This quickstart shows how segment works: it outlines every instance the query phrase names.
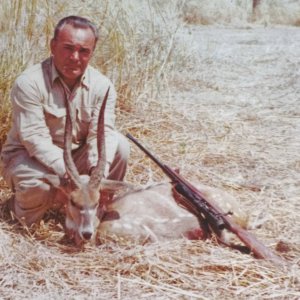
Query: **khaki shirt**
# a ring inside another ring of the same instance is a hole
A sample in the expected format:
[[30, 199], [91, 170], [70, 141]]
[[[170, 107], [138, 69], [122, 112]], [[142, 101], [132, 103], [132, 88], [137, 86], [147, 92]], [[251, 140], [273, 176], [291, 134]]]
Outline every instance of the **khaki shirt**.
[[113, 161], [114, 150], [117, 146], [114, 135], [116, 92], [110, 80], [91, 66], [88, 66], [78, 85], [71, 93], [62, 82], [50, 57], [43, 62], [33, 66], [23, 72], [16, 80], [12, 89], [11, 96], [13, 113], [12, 118], [13, 124], [2, 150], [1, 156], [4, 164], [4, 168], [9, 166], [9, 162], [12, 158], [26, 150], [30, 156], [35, 158], [55, 173], [61, 176], [66, 173], [63, 158], [64, 133], [66, 112], [65, 103], [65, 89], [76, 113], [76, 124], [72, 134], [73, 138], [72, 148], [76, 149], [87, 142], [88, 146], [88, 169], [97, 163], [96, 135], [98, 114], [106, 91], [110, 86], [110, 90], [105, 113], [105, 134], [107, 154], [107, 161]]

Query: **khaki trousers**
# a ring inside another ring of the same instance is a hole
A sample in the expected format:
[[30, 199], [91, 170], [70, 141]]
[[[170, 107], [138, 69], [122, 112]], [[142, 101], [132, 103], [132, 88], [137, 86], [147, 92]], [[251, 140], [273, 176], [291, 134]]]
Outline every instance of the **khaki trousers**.
[[[26, 150], [19, 150], [13, 158], [6, 165], [4, 161], [3, 174], [4, 178], [15, 193], [15, 197], [12, 198], [10, 205], [11, 209], [18, 218], [23, 220], [28, 226], [41, 220], [48, 209], [53, 207], [57, 201], [55, 199], [57, 195], [61, 195], [54, 187], [44, 181], [45, 174], [51, 174], [51, 171], [34, 158], [30, 157]], [[115, 153], [113, 161], [107, 163], [105, 174], [105, 178], [121, 181], [125, 177], [127, 162], [129, 156], [130, 148], [128, 141], [123, 135], [117, 132], [116, 137], [118, 139], [117, 148], [112, 150], [116, 152]], [[86, 147], [85, 145], [75, 151], [73, 157], [74, 161], [80, 174], [87, 174], [89, 171], [86, 166], [87, 156]], [[113, 149], [106, 149], [107, 152]]]

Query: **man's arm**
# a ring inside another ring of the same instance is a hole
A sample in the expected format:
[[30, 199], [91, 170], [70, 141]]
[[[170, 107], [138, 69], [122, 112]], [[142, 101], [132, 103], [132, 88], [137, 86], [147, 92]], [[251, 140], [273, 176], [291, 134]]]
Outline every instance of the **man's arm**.
[[63, 159], [63, 150], [54, 144], [53, 143], [49, 130], [46, 124], [41, 98], [38, 87], [35, 82], [31, 80], [25, 75], [21, 75], [16, 81], [11, 92], [11, 98], [13, 110], [13, 121], [19, 136], [20, 141], [26, 149], [31, 157], [34, 157], [44, 165], [58, 175], [63, 176], [66, 172]]

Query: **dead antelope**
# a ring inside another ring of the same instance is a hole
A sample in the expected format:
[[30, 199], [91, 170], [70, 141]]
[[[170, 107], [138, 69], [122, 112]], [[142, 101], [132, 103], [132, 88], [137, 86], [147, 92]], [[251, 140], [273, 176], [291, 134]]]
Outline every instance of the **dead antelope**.
[[64, 151], [63, 155], [68, 179], [63, 178], [59, 178], [55, 175], [47, 175], [45, 180], [60, 190], [67, 199], [65, 227], [67, 234], [74, 239], [76, 244], [80, 244], [85, 241], [89, 241], [95, 237], [96, 229], [99, 224], [99, 220], [98, 216], [100, 211], [99, 203], [101, 203], [100, 192], [105, 167], [104, 125], [104, 112], [109, 90], [107, 90], [99, 115], [98, 122], [97, 137], [98, 159], [96, 167], [92, 170], [91, 175], [80, 175], [76, 167], [71, 154], [72, 134], [73, 123], [75, 122], [75, 111], [66, 98], [66, 118], [64, 142]]
[[[159, 240], [177, 238], [184, 236], [191, 238], [199, 238], [195, 233], [199, 227], [198, 219], [192, 214], [175, 203], [171, 184], [167, 183], [153, 185], [145, 188], [137, 188], [121, 182], [112, 182], [103, 178], [105, 165], [104, 124], [104, 112], [109, 89], [106, 94], [99, 114], [97, 134], [98, 160], [97, 164], [90, 175], [80, 175], [71, 156], [72, 130], [72, 125], [75, 119], [74, 111], [68, 101], [66, 101], [67, 112], [65, 134], [64, 159], [69, 180], [59, 179], [47, 178], [51, 183], [63, 191], [68, 198], [66, 209], [66, 220], [65, 225], [67, 233], [74, 238], [76, 245], [94, 239], [97, 231], [103, 235], [131, 236], [135, 239], [144, 239]], [[237, 203], [232, 199], [207, 187], [201, 186], [201, 190], [208, 198], [212, 198], [226, 211], [231, 211], [237, 222], [245, 223], [246, 217], [239, 209]], [[101, 197], [102, 192], [108, 189], [115, 192], [124, 187], [128, 190], [121, 195], [115, 197], [113, 201], [106, 203]], [[108, 220], [102, 219], [103, 211], [106, 206], [106, 215], [115, 216], [114, 220]]]

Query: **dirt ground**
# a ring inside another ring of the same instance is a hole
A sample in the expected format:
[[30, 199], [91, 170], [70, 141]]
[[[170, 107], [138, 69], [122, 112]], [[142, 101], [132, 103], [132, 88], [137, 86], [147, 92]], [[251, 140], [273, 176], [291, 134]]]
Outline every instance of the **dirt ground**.
[[[229, 158], [227, 164], [234, 164], [235, 172], [229, 169], [230, 174], [218, 174], [226, 181], [234, 183], [240, 183], [244, 181], [252, 181], [264, 186], [273, 186], [282, 191], [290, 202], [298, 203], [292, 200], [296, 196], [295, 189], [299, 188], [299, 157], [297, 149], [299, 148], [299, 93], [299, 29], [290, 27], [270, 28], [250, 28], [236, 29], [208, 28], [200, 27], [187, 30], [194, 38], [199, 57], [192, 69], [180, 72], [175, 81], [176, 88], [173, 93], [181, 103], [174, 108], [204, 128], [194, 135], [206, 146], [204, 150], [202, 146], [199, 152], [214, 149], [215, 155], [233, 156], [252, 161], [256, 164], [250, 168], [237, 164]], [[180, 86], [181, 73], [184, 77], [183, 86]], [[205, 129], [214, 131], [208, 134]]]
[[[246, 27], [241, 29], [203, 28], [189, 28], [189, 33], [194, 37], [199, 55], [199, 59], [192, 70], [184, 73], [186, 77], [185, 86], [179, 91], [174, 92], [180, 101], [180, 105], [175, 105], [176, 109], [200, 126], [199, 131], [195, 131], [195, 138], [199, 139], [199, 152], [204, 161], [199, 161], [204, 173], [214, 172], [215, 179], [229, 185], [256, 185], [262, 189], [264, 193], [273, 193], [282, 200], [278, 203], [282, 209], [288, 205], [299, 207], [299, 135], [300, 131], [299, 88], [300, 36], [298, 28], [289, 27], [267, 28]], [[206, 151], [208, 156], [219, 156], [215, 165], [211, 166], [205, 162]], [[267, 200], [272, 204], [271, 194]], [[217, 162], [223, 157], [222, 163]]]
[[[180, 299], [300, 299], [299, 269], [300, 239], [299, 211], [300, 207], [300, 111], [299, 100], [300, 32], [298, 27], [259, 27], [250, 25], [239, 28], [200, 26], [185, 26], [178, 40], [193, 40], [194, 59], [186, 69], [176, 69], [168, 79], [169, 88], [162, 92], [158, 107], [147, 106], [140, 131], [146, 135], [142, 139], [167, 163], [174, 164], [174, 157], [182, 173], [192, 180], [197, 180], [224, 190], [235, 196], [250, 216], [250, 230], [270, 248], [274, 250], [280, 241], [285, 245], [285, 250], [277, 253], [289, 261], [287, 268], [278, 269], [268, 263], [209, 242], [174, 241], [142, 245], [119, 245], [112, 242], [96, 247], [90, 246], [83, 252], [77, 252], [69, 245], [57, 241], [62, 233], [59, 226], [49, 228], [47, 224], [36, 234], [28, 233], [6, 219], [0, 222], [0, 299]], [[129, 123], [121, 126], [123, 131], [132, 130], [140, 120], [137, 115], [123, 119]], [[154, 139], [158, 127], [165, 134], [158, 140]], [[131, 162], [128, 179], [132, 178], [135, 165]], [[142, 154], [133, 148], [133, 158]], [[165, 116], [169, 117], [167, 126]], [[153, 108], [156, 114], [153, 119]]]

